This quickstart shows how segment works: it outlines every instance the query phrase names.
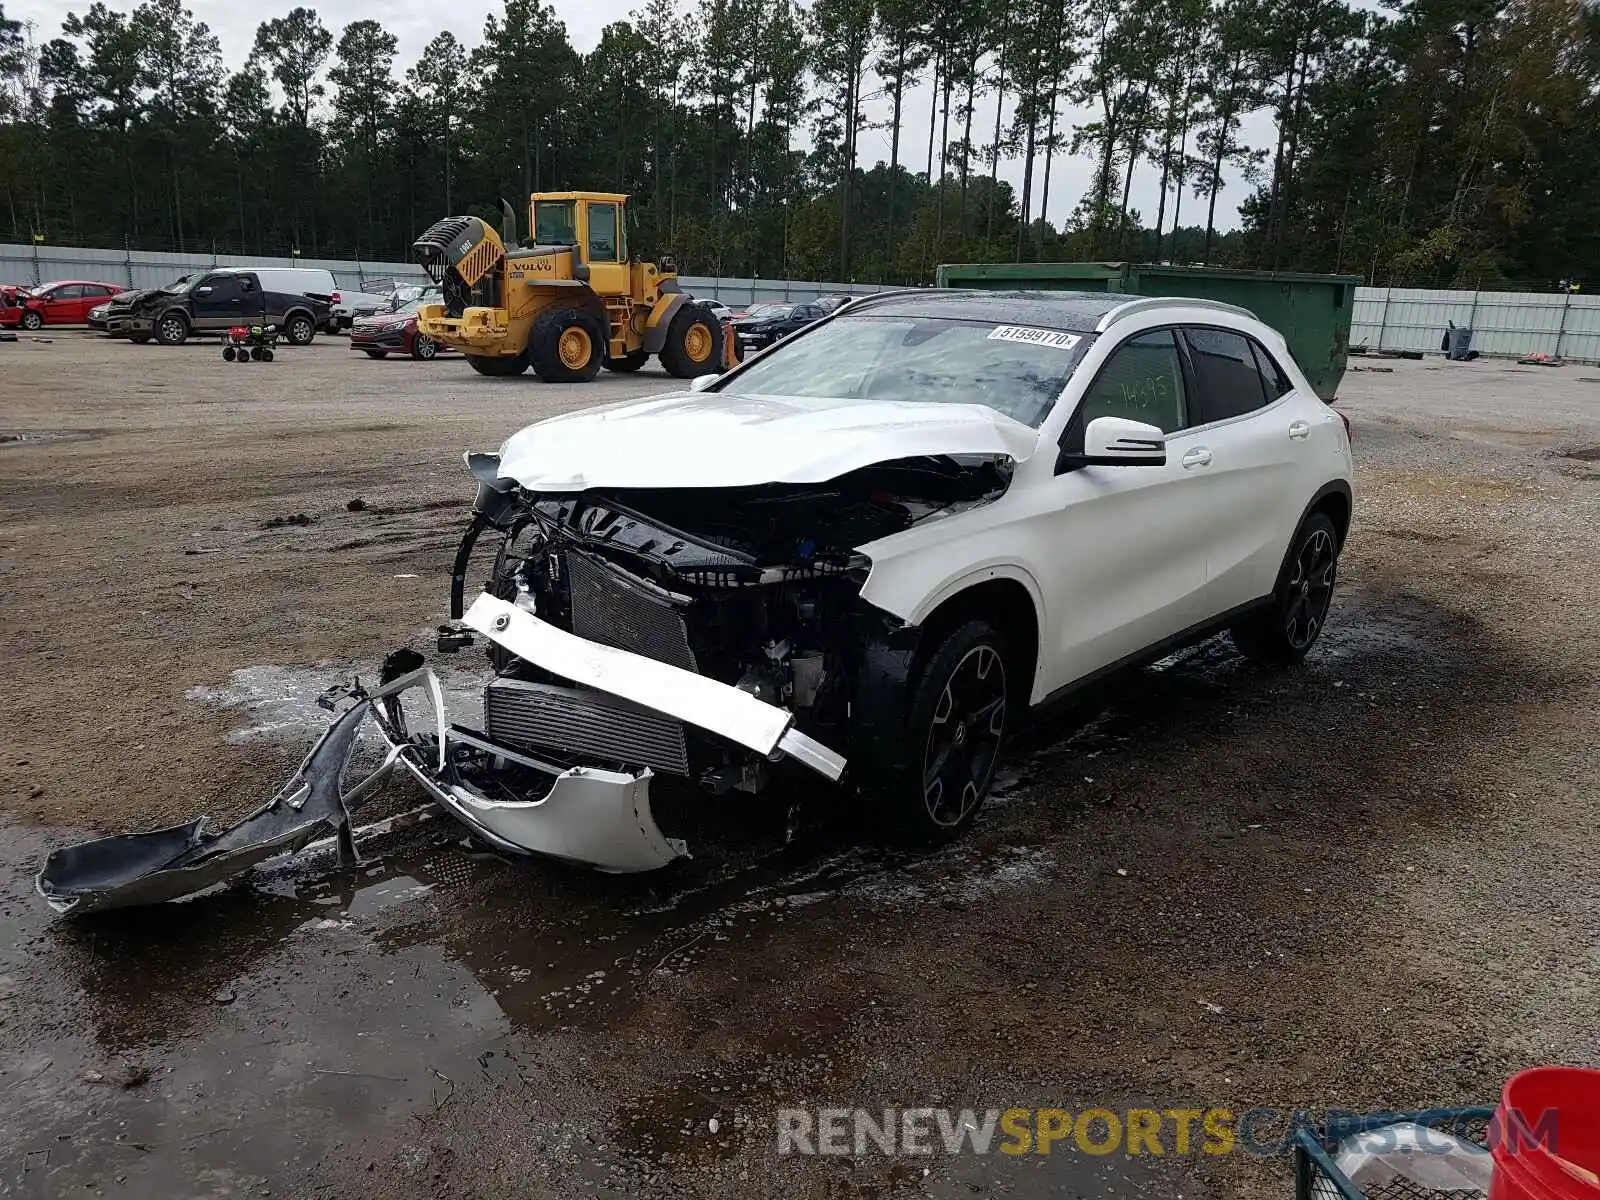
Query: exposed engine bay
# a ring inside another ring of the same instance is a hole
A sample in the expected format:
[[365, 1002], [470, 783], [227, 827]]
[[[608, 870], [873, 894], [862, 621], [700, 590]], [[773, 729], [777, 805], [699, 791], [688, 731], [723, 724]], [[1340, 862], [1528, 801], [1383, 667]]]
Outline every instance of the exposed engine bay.
[[[492, 475], [497, 463], [491, 456], [473, 456], [471, 463], [482, 484], [474, 527], [458, 560], [452, 614], [459, 615], [465, 563], [477, 534], [488, 529], [501, 538], [487, 592], [587, 641], [627, 650], [718, 681], [794, 714], [794, 727], [828, 746], [846, 746], [852, 699], [866, 648], [883, 634], [887, 617], [864, 603], [858, 592], [870, 564], [858, 547], [1002, 493], [1010, 476], [1005, 463], [989, 457], [970, 464], [931, 458], [887, 463], [855, 471], [825, 484], [708, 489], [596, 490], [573, 494], [530, 494]], [[690, 777], [715, 791], [761, 789], [771, 764], [739, 753], [721, 739], [618, 703], [497, 650], [490, 654], [498, 675], [486, 692], [486, 732], [501, 741], [581, 754]]]
[[[500, 475], [499, 455], [466, 456], [479, 487], [472, 519], [454, 559], [449, 624], [440, 628], [436, 649], [451, 655], [486, 642], [489, 671], [481, 727], [451, 722], [438, 680], [412, 648], [390, 654], [376, 688], [340, 687], [324, 698], [339, 715], [288, 784], [244, 821], [214, 834], [203, 817], [170, 829], [99, 839], [53, 851], [36, 879], [37, 890], [60, 912], [86, 912], [180, 898], [210, 888], [277, 856], [329, 845], [346, 865], [358, 860], [360, 804], [396, 771], [408, 775], [442, 808], [499, 851], [548, 855], [614, 872], [653, 870], [688, 852], [656, 826], [649, 787], [656, 775], [677, 777], [716, 793], [761, 791], [779, 770], [802, 769], [838, 782], [853, 751], [894, 728], [918, 631], [862, 599], [870, 544], [1000, 497], [1010, 483], [1013, 459], [999, 453], [907, 458], [858, 468], [823, 483], [538, 492]], [[382, 746], [381, 762], [357, 782], [345, 779], [360, 728], [370, 721]], [[495, 551], [483, 593], [466, 604], [466, 576]], [[406, 706], [424, 697], [428, 720]]]

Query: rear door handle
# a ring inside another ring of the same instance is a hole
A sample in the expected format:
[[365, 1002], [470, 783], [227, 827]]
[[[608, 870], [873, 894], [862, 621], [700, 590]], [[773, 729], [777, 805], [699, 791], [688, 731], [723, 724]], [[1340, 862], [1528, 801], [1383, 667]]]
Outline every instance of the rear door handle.
[[1300, 440], [1304, 439], [1309, 435], [1310, 427], [1308, 423], [1300, 420], [1296, 420], [1289, 425], [1288, 429], [1289, 437], [1296, 440]]
[[1212, 461], [1212, 455], [1208, 448], [1196, 447], [1186, 452], [1181, 459], [1181, 465], [1186, 469], [1208, 466]]

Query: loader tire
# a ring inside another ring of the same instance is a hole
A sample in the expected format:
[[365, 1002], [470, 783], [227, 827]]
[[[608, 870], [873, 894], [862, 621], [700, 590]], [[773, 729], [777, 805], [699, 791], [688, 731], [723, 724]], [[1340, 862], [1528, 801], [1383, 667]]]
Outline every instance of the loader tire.
[[659, 356], [662, 365], [673, 377], [684, 378], [720, 374], [723, 354], [723, 330], [721, 324], [706, 310], [695, 304], [684, 304], [673, 317]]
[[467, 361], [476, 372], [484, 376], [505, 377], [519, 375], [525, 372], [529, 367], [528, 355], [524, 353], [513, 356], [488, 356], [466, 355]]
[[634, 373], [643, 367], [649, 358], [649, 352], [642, 350], [632, 352], [620, 359], [607, 358], [603, 364], [606, 370], [617, 373]]
[[602, 325], [594, 316], [576, 308], [561, 307], [546, 311], [534, 320], [529, 339], [529, 355], [534, 371], [542, 381], [549, 383], [574, 383], [591, 381], [598, 375], [604, 356], [606, 341]]

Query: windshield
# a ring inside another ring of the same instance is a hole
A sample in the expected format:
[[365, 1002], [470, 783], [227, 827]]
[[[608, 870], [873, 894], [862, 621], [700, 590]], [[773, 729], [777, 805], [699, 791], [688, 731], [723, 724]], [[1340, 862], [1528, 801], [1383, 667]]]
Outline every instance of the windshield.
[[192, 287], [199, 277], [196, 273], [181, 276], [161, 289], [160, 290], [171, 293], [180, 293], [188, 291]]
[[440, 298], [438, 293], [429, 293], [415, 296], [408, 300], [401, 303], [389, 310], [398, 315], [416, 315], [424, 304], [438, 303]]
[[534, 204], [533, 236], [535, 244], [542, 246], [576, 245], [575, 201], [539, 201]]
[[776, 319], [788, 316], [794, 309], [793, 305], [774, 303], [769, 303], [750, 310], [749, 315], [769, 319]]
[[440, 294], [438, 289], [425, 289], [419, 286], [412, 285], [397, 288], [386, 304], [384, 311], [393, 312], [415, 312], [420, 304], [431, 298], [437, 300]]
[[816, 327], [748, 365], [726, 387], [736, 393], [798, 397], [982, 404], [1037, 429], [1093, 338], [1064, 331], [997, 325], [993, 322], [929, 317], [847, 316]]

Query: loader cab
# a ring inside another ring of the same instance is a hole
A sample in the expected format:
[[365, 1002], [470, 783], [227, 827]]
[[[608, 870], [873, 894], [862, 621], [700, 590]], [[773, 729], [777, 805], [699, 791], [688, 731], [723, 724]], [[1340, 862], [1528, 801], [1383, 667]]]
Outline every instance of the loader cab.
[[534, 193], [530, 199], [529, 227], [534, 244], [541, 247], [574, 246], [577, 273], [602, 295], [626, 294], [629, 290], [626, 195], [613, 193]]

